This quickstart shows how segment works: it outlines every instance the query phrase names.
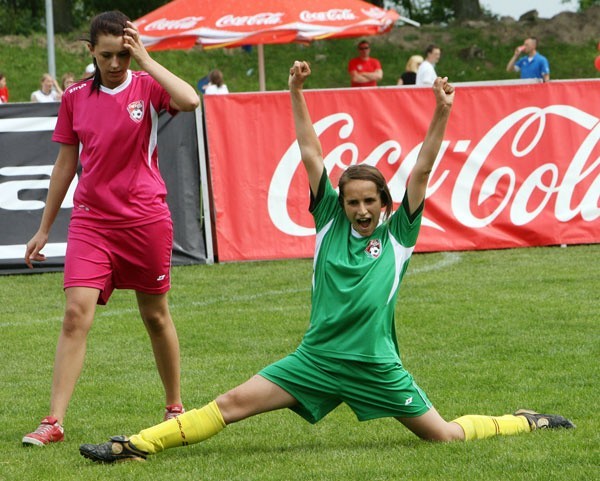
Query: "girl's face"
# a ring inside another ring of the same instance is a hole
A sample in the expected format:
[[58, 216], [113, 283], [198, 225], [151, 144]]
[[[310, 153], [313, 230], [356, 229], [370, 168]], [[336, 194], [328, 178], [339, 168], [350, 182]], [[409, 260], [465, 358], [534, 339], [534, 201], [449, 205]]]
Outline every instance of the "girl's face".
[[53, 85], [53, 80], [51, 77], [45, 76], [41, 83], [41, 89], [45, 94], [49, 94], [51, 92]]
[[364, 180], [354, 179], [347, 182], [344, 187], [343, 198], [343, 207], [346, 215], [355, 231], [364, 237], [370, 236], [378, 226], [383, 206], [380, 194], [375, 183], [369, 180]]
[[122, 36], [105, 35], [99, 35], [95, 46], [90, 46], [90, 50], [93, 56], [96, 60], [97, 67], [100, 73], [102, 85], [108, 88], [113, 89], [123, 83], [126, 79], [131, 60], [128, 50], [124, 48], [124, 44]]

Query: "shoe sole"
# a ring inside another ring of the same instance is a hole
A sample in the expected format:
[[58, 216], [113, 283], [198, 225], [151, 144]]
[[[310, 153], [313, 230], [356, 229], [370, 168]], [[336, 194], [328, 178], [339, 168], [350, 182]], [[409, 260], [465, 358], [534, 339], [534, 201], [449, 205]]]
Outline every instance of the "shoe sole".
[[[524, 409], [519, 409], [513, 413], [514, 416], [527, 414], [532, 415], [540, 415], [541, 413], [532, 410]], [[559, 426], [562, 428], [568, 429], [572, 429], [576, 428], [576, 426], [573, 422], [568, 419], [561, 416], [559, 417], [561, 417], [571, 425], [569, 426]], [[544, 429], [544, 428], [537, 426], [537, 422], [536, 424], [536, 429]], [[546, 416], [544, 415], [542, 414], [542, 416]]]
[[62, 439], [58, 441], [51, 441], [48, 443], [44, 443], [41, 441], [35, 438], [25, 436], [22, 440], [22, 445], [25, 446], [38, 446], [42, 447], [52, 443], [58, 442], [62, 442], [63, 440]]
[[514, 415], [530, 414], [533, 415], [541, 414], [537, 412], [532, 410], [524, 409], [520, 409], [516, 411], [515, 410]]
[[87, 459], [97, 463], [106, 464], [110, 464], [126, 462], [145, 462], [146, 459], [138, 457], [121, 458], [113, 461], [107, 461], [103, 459], [97, 457], [92, 454], [85, 452], [80, 450], [80, 455]]

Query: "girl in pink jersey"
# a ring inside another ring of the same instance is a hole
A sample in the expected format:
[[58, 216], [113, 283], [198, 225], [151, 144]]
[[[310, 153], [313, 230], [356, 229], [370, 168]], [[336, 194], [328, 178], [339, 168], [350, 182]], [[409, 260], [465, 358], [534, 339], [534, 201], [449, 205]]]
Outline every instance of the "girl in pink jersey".
[[[25, 262], [31, 269], [33, 261], [45, 261], [42, 251], [61, 204], [80, 164], [81, 170], [73, 200], [74, 206], [68, 233], [64, 283], [66, 300], [65, 313], [56, 353], [49, 414], [35, 431], [23, 437], [23, 444], [41, 446], [64, 439], [63, 420], [84, 360], [87, 335], [93, 322], [96, 304], [105, 304], [114, 288], [134, 289], [140, 313], [150, 337], [158, 370], [166, 393], [165, 420], [183, 412], [180, 394], [180, 366], [178, 337], [168, 309], [167, 292], [170, 287], [170, 260], [172, 245], [172, 222], [166, 200], [166, 189], [158, 168], [156, 129], [159, 111], [193, 111], [200, 103], [194, 88], [152, 59], [144, 48], [134, 24], [120, 11], [99, 14], [91, 22], [89, 47], [96, 69], [93, 77], [73, 84], [64, 93], [53, 138], [61, 147], [52, 173], [48, 195], [39, 230], [26, 245]], [[129, 70], [132, 57], [144, 71], [134, 72]]]

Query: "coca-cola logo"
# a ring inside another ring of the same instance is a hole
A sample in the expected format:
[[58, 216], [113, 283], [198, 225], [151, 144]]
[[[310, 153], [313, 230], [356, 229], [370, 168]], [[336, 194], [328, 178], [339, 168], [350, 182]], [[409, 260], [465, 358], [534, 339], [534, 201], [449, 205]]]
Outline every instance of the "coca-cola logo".
[[358, 18], [351, 9], [330, 9], [326, 11], [314, 12], [306, 10], [300, 12], [300, 20], [307, 23], [316, 22], [327, 22], [350, 21], [356, 20]]
[[200, 22], [205, 19], [205, 17], [197, 16], [189, 16], [184, 18], [174, 19], [161, 18], [149, 23], [140, 29], [147, 32], [151, 31], [172, 30], [184, 30], [193, 29]]
[[285, 14], [282, 12], [263, 12], [250, 16], [238, 16], [231, 14], [226, 15], [220, 18], [216, 22], [216, 26], [221, 28], [232, 27], [255, 26], [259, 26], [263, 25], [268, 26], [276, 25], [282, 23], [282, 19]]
[[371, 7], [373, 8], [365, 9], [361, 9], [362, 13], [366, 16], [370, 18], [376, 19], [380, 19], [384, 17], [386, 15], [386, 11], [377, 7]]
[[[469, 152], [471, 140], [444, 140], [430, 176], [426, 197], [433, 197], [443, 185], [450, 190], [450, 208], [455, 219], [466, 228], [482, 228], [488, 226], [503, 212], [507, 213], [513, 225], [522, 226], [531, 222], [550, 206], [553, 199], [553, 216], [560, 222], [567, 222], [578, 216], [590, 223], [600, 217], [600, 157], [592, 159], [600, 140], [600, 119], [570, 105], [551, 105], [545, 108], [529, 107], [515, 111], [496, 123]], [[375, 166], [384, 162], [390, 165], [397, 165], [397, 169], [388, 183], [394, 202], [399, 203], [404, 195], [407, 178], [415, 164], [422, 144], [414, 145], [401, 161], [402, 146], [395, 139], [384, 140], [361, 160], [359, 146], [347, 140], [354, 130], [354, 118], [349, 113], [333, 113], [313, 124], [318, 137], [331, 128], [340, 141], [323, 159], [328, 173], [335, 167], [346, 169], [350, 164], [363, 163]], [[510, 162], [490, 164], [492, 150], [518, 127], [506, 157], [517, 159], [524, 157], [539, 145], [549, 119], [554, 116], [567, 120], [588, 132], [569, 162], [551, 157], [544, 163], [530, 166], [519, 165], [519, 176]], [[287, 209], [287, 200], [292, 181], [301, 162], [298, 144], [294, 142], [280, 159], [270, 183], [267, 202], [269, 215], [274, 225], [283, 233], [295, 236], [309, 236], [314, 234], [314, 228], [300, 225], [292, 219]], [[460, 154], [470, 152], [454, 177], [443, 162], [445, 155]], [[422, 225], [441, 230], [445, 230], [424, 215]], [[493, 195], [495, 203], [494, 208], [477, 209]]]

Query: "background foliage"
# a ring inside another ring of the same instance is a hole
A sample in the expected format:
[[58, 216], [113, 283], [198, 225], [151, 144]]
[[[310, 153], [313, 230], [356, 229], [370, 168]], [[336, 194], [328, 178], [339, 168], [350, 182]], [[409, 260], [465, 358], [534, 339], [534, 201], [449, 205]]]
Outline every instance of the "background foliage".
[[[131, 19], [136, 19], [170, 1], [164, 0], [53, 0], [54, 29], [58, 33], [67, 33], [79, 30], [84, 27], [94, 15], [100, 12], [116, 9], [125, 12]], [[480, 6], [479, 0], [365, 0], [381, 7], [393, 7], [406, 16], [422, 23], [445, 22], [456, 20], [477, 19], [491, 14]], [[17, 34], [25, 35], [45, 31], [45, 0], [0, 0], [0, 35]], [[593, 5], [600, 4], [600, 0], [579, 0], [580, 12]]]

